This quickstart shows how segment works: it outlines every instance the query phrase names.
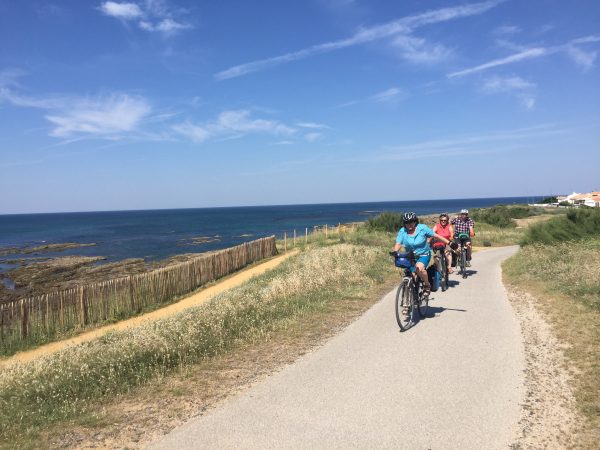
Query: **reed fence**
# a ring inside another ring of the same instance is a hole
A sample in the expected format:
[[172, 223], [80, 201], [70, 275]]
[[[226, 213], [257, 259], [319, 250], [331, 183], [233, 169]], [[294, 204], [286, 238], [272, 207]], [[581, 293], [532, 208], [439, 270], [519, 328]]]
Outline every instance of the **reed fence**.
[[180, 295], [186, 294], [209, 282], [229, 274], [251, 263], [277, 254], [275, 235], [205, 255], [199, 256], [191, 260], [141, 274], [119, 278], [0, 304], [0, 344], [4, 354], [29, 345], [48, 341], [62, 334], [83, 329], [111, 321], [121, 320], [140, 313], [145, 309], [168, 302]]

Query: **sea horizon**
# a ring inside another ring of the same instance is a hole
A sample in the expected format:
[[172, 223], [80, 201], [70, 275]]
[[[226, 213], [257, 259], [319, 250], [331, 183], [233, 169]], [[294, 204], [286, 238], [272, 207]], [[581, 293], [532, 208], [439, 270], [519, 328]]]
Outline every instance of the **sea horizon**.
[[[299, 237], [317, 227], [328, 225], [333, 226], [343, 223], [362, 222], [385, 211], [396, 212], [414, 211], [419, 215], [445, 212], [454, 213], [463, 208], [475, 208], [488, 207], [500, 204], [523, 204], [546, 196], [529, 197], [495, 197], [460, 199], [396, 201], [248, 206], [109, 211], [16, 214], [0, 215], [0, 274], [9, 271], [30, 260], [68, 256], [84, 256], [103, 257], [105, 262], [115, 262], [131, 258], [141, 258], [148, 263], [187, 253], [200, 253], [226, 248], [259, 238], [272, 235], [281, 238], [286, 234], [291, 237], [295, 231]], [[52, 249], [33, 250], [47, 245], [65, 243], [88, 244], [84, 246], [56, 251]]]
[[448, 201], [473, 200], [520, 199], [541, 199], [561, 194], [549, 194], [545, 195], [514, 196], [486, 197], [464, 197], [431, 199], [405, 200], [382, 200], [349, 202], [330, 202], [308, 203], [270, 204], [235, 205], [215, 206], [181, 207], [175, 208], [152, 208], [130, 209], [119, 209], [67, 211], [37, 212], [15, 213], [0, 213], [0, 217], [7, 216], [48, 215], [55, 214], [103, 213], [139, 212], [164, 211], [174, 211], [197, 210], [207, 209], [250, 208], [273, 207], [302, 206], [311, 206], [342, 205], [365, 204], [370, 203], [379, 204], [404, 202], [408, 203], [415, 202]]

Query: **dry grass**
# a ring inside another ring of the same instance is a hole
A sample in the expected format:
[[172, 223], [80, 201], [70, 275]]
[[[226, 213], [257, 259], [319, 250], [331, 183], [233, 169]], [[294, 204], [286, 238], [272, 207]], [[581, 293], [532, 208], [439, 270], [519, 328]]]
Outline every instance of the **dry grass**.
[[80, 417], [88, 417], [97, 406], [99, 399], [117, 396], [139, 385], [168, 375], [177, 370], [226, 353], [237, 346], [267, 338], [274, 331], [288, 328], [300, 318], [325, 309], [327, 304], [336, 298], [360, 296], [392, 269], [383, 251], [363, 246], [342, 244], [313, 250], [290, 259], [277, 269], [241, 287], [219, 296], [205, 306], [189, 310], [174, 317], [154, 322], [136, 329], [107, 336], [97, 341], [73, 347], [31, 363], [6, 368], [0, 375], [0, 427], [5, 445], [18, 437], [24, 442], [51, 424]]
[[551, 246], [533, 245], [523, 248], [520, 253], [505, 263], [504, 272], [508, 281], [534, 295], [536, 306], [541, 310], [552, 327], [555, 334], [564, 345], [568, 364], [567, 368], [573, 377], [577, 407], [586, 419], [577, 438], [577, 447], [596, 449], [600, 440], [600, 239], [584, 242], [559, 243]]

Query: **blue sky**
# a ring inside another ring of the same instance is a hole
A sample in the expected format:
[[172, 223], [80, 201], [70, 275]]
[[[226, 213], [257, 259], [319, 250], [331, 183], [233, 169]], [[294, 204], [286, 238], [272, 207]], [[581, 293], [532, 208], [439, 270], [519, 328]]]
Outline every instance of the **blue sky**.
[[220, 1], [161, 0], [85, 1], [0, 0], [0, 213], [12, 213], [401, 200], [532, 195], [600, 190], [600, 80], [597, 55], [600, 50], [600, 3], [594, 0], [460, 1], [392, 0]]

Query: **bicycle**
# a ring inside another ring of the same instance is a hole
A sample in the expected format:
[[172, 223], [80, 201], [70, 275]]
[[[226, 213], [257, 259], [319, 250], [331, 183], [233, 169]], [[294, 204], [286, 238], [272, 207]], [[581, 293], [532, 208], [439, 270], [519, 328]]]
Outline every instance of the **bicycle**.
[[467, 278], [466, 267], [466, 243], [470, 236], [466, 233], [459, 233], [457, 236], [458, 243], [459, 241], [460, 249], [458, 255], [458, 262], [460, 269], [460, 273], [462, 276], [462, 278]]
[[405, 331], [411, 327], [416, 323], [416, 314], [425, 319], [427, 313], [429, 297], [423, 297], [423, 287], [420, 279], [416, 274], [411, 272], [411, 268], [415, 263], [415, 257], [413, 253], [396, 252], [392, 251], [390, 255], [395, 257], [395, 266], [404, 269], [404, 276], [396, 292], [395, 307], [396, 319], [401, 331]]
[[445, 253], [445, 247], [436, 247], [434, 250], [434, 255], [437, 272], [439, 273], [439, 285], [443, 292], [447, 290], [448, 286], [448, 272], [447, 261]]

